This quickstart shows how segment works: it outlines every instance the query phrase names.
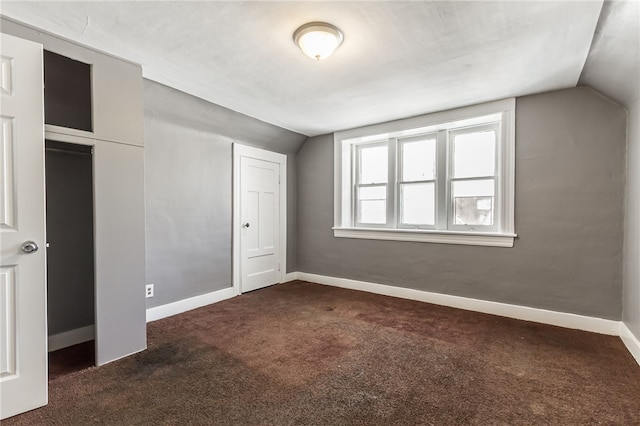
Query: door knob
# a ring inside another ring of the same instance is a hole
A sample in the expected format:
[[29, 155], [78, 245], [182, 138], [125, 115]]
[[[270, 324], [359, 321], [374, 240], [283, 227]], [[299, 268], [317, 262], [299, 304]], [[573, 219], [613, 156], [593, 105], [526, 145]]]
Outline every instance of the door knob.
[[247, 222], [248, 223], [243, 224], [243, 228], [249, 228], [250, 226], [251, 225]]
[[33, 253], [37, 251], [39, 247], [38, 247], [37, 243], [36, 243], [32, 241], [25, 241], [21, 246], [22, 251], [28, 254]]

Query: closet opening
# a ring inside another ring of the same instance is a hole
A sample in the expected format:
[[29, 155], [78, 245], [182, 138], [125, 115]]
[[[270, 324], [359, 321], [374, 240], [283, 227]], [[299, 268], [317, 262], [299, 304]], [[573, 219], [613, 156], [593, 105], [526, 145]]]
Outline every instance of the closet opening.
[[47, 267], [47, 308], [49, 355], [49, 381], [65, 374], [95, 365], [95, 272], [93, 168], [92, 146], [82, 145], [45, 140]]

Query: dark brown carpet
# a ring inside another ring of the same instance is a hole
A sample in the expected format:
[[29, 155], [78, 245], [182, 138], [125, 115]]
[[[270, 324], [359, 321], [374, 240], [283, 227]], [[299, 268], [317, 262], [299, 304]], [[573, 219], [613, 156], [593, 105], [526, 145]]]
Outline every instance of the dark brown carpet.
[[49, 381], [55, 380], [62, 376], [81, 370], [88, 368], [95, 365], [95, 341], [92, 340], [87, 342], [82, 343], [55, 351], [48, 353], [49, 369]]
[[75, 425], [98, 424], [132, 425], [167, 424], [266, 425], [531, 425], [640, 424], [640, 368], [618, 338], [509, 319], [297, 281], [264, 289], [230, 300], [149, 324], [148, 351], [113, 363], [62, 376], [50, 382], [50, 405], [6, 421], [6, 425]]

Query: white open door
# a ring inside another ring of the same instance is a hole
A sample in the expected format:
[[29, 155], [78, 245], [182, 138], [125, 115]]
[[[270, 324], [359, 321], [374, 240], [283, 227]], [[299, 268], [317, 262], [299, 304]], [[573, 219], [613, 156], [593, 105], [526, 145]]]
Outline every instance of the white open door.
[[1, 100], [0, 107], [0, 224], [1, 254], [0, 277], [0, 418], [6, 418], [47, 404], [47, 357], [45, 229], [43, 82], [42, 45], [0, 33], [1, 50], [0, 83]]
[[239, 270], [239, 292], [246, 292], [281, 282], [284, 271], [284, 249], [286, 245], [286, 191], [282, 182], [286, 182], [286, 156], [271, 152], [236, 144], [234, 146], [235, 167], [240, 168], [235, 172], [234, 190], [237, 194], [235, 210], [234, 231], [234, 242], [240, 246], [236, 253], [239, 259], [234, 256], [234, 264]]

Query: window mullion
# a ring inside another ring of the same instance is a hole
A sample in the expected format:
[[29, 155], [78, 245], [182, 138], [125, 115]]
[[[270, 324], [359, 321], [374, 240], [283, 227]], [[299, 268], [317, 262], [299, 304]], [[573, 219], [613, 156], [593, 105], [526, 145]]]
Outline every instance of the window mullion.
[[386, 187], [387, 184], [385, 183], [373, 183], [369, 184], [356, 184], [356, 186], [360, 188], [379, 187]]
[[433, 180], [425, 180], [405, 181], [398, 181], [397, 184], [400, 185], [410, 185], [415, 184], [432, 183], [436, 182], [436, 179], [431, 179]]
[[351, 155], [351, 186], [351, 197], [349, 201], [351, 202], [350, 221], [350, 226], [355, 226], [357, 222], [357, 203], [356, 199], [357, 195], [357, 177], [359, 172], [358, 159], [359, 154], [356, 145], [352, 145], [350, 149]]
[[351, 212], [351, 222], [352, 226], [356, 225], [358, 221], [357, 220], [358, 215], [357, 188], [359, 183], [360, 163], [360, 153], [358, 148], [355, 144], [352, 147], [352, 192], [351, 201], [352, 205]]
[[397, 185], [397, 159], [399, 156], [397, 152], [397, 139], [393, 138], [388, 140], [388, 169], [387, 192], [387, 227], [393, 228], [397, 227], [397, 211], [398, 213], [397, 204], [398, 204], [396, 187]]
[[436, 229], [443, 230], [447, 229], [449, 205], [449, 192], [448, 171], [450, 167], [448, 163], [448, 155], [447, 132], [443, 130], [438, 132], [437, 136], [436, 151], [437, 160], [436, 169]]
[[503, 146], [503, 125], [499, 124], [496, 130], [496, 146], [495, 159], [496, 165], [494, 187], [494, 226], [497, 225], [499, 230], [501, 230], [504, 223], [503, 216], [506, 212], [506, 208], [505, 201], [507, 198], [504, 192], [504, 165], [505, 163], [503, 157], [504, 153]]
[[481, 176], [463, 177], [457, 178], [453, 177], [449, 177], [451, 182], [460, 181], [469, 181], [490, 180], [497, 180], [497, 176], [495, 175], [490, 175], [486, 176]]

